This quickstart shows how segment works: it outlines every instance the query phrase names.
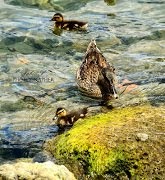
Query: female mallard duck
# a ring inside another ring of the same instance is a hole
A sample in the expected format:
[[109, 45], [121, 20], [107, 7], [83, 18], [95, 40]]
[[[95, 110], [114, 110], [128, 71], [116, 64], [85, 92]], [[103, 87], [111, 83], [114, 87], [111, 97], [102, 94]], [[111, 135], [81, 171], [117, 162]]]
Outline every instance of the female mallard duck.
[[80, 109], [76, 111], [66, 112], [68, 111], [64, 108], [61, 107], [56, 110], [55, 118], [54, 116], [53, 120], [56, 120], [56, 124], [60, 126], [70, 126], [74, 124], [79, 118], [84, 118], [86, 116], [87, 112], [87, 108]]
[[115, 68], [107, 62], [105, 58], [97, 47], [96, 44], [95, 40], [91, 40], [91, 41], [88, 46], [87, 50], [82, 63], [80, 67], [77, 72], [77, 76], [76, 78], [77, 84], [79, 89], [87, 95], [93, 97], [102, 97], [103, 100], [109, 100], [114, 98], [117, 99], [118, 97], [117, 92], [115, 88]]
[[52, 17], [51, 21], [55, 21], [55, 28], [67, 30], [86, 30], [86, 29], [88, 25], [88, 23], [86, 22], [71, 20], [64, 20], [63, 15], [61, 13], [57, 13]]

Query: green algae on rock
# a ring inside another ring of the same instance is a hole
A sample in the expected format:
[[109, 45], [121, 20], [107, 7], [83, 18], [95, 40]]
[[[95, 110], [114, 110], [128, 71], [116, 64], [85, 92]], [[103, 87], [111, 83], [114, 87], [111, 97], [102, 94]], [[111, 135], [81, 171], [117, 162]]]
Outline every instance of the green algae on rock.
[[[84, 169], [85, 173], [94, 177], [102, 177], [111, 179], [126, 178], [147, 179], [154, 178], [163, 179], [163, 161], [165, 161], [163, 149], [164, 139], [164, 127], [165, 120], [163, 115], [164, 113], [164, 107], [153, 107], [149, 105], [144, 105], [142, 106], [127, 107], [125, 108], [112, 110], [112, 111], [105, 114], [101, 114], [78, 121], [71, 130], [55, 138], [50, 140], [45, 144], [45, 148], [50, 151], [53, 155], [67, 165], [69, 161], [81, 164]], [[144, 133], [148, 135], [148, 139], [141, 141], [140, 139], [136, 139], [138, 133]]]

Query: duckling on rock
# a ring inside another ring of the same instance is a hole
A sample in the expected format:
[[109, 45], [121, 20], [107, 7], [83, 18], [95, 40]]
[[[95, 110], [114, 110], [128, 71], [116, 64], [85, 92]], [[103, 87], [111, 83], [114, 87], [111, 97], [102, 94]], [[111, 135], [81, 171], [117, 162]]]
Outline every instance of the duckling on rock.
[[87, 48], [87, 50], [82, 63], [80, 67], [77, 71], [76, 79], [77, 83], [79, 89], [88, 96], [98, 98], [102, 97], [103, 100], [107, 101], [113, 99], [117, 99], [118, 97], [117, 92], [115, 88], [116, 77], [115, 72], [115, 68], [109, 63], [107, 61], [100, 51], [97, 47], [95, 40], [91, 40]]
[[87, 108], [80, 109], [76, 111], [66, 112], [68, 111], [64, 108], [60, 107], [58, 109], [57, 107], [56, 113], [53, 119], [54, 120], [56, 120], [56, 124], [59, 126], [71, 126], [80, 118], [84, 118], [86, 116], [87, 112]]
[[61, 13], [57, 13], [52, 17], [51, 21], [55, 21], [55, 28], [67, 30], [86, 30], [86, 29], [88, 25], [88, 24], [89, 23], [75, 20], [64, 20], [64, 18], [62, 14]]

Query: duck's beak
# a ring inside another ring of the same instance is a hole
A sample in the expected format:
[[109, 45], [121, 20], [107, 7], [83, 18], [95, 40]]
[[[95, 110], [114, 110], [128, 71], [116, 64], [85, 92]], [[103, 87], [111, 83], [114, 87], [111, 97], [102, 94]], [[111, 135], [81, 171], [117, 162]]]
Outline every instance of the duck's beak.
[[52, 120], [55, 121], [59, 118], [55, 115]]

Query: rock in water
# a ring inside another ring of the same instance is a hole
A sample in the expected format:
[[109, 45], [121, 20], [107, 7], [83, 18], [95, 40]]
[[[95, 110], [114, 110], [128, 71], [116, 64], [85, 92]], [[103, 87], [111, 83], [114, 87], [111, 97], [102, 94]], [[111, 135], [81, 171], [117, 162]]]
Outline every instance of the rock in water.
[[5, 164], [0, 166], [0, 179], [22, 179], [26, 180], [33, 179], [38, 179], [42, 180], [46, 179], [51, 180], [76, 180], [76, 179], [72, 173], [63, 165], [57, 165], [50, 161], [48, 161], [44, 163], [34, 163], [24, 162], [20, 162], [13, 164]]
[[56, 160], [51, 156], [52, 155], [47, 152], [43, 151], [38, 153], [33, 157], [33, 162], [37, 162], [41, 163], [45, 162], [50, 161], [54, 162]]

